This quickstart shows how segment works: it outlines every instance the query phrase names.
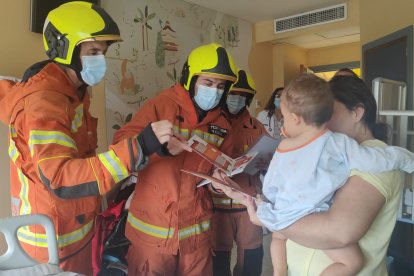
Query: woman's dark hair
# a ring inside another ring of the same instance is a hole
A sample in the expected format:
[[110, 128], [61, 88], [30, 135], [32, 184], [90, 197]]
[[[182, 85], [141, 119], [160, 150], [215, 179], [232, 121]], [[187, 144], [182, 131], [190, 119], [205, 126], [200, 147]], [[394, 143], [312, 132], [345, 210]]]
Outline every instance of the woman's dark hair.
[[358, 75], [352, 70], [348, 68], [343, 68], [339, 69], [335, 74], [334, 77], [337, 76], [345, 76], [358, 77]]
[[365, 111], [362, 120], [372, 133], [375, 138], [386, 142], [388, 139], [390, 131], [390, 127], [384, 123], [377, 123], [377, 105], [373, 94], [363, 80], [357, 77], [345, 76], [335, 76], [329, 82], [334, 99], [345, 105], [347, 109], [351, 111], [358, 107], [362, 107]]
[[277, 87], [273, 92], [266, 105], [264, 109], [267, 111], [268, 111], [268, 117], [272, 117], [275, 112], [275, 106], [274, 101], [276, 97], [277, 96], [281, 97], [280, 96], [284, 88], [285, 87]]

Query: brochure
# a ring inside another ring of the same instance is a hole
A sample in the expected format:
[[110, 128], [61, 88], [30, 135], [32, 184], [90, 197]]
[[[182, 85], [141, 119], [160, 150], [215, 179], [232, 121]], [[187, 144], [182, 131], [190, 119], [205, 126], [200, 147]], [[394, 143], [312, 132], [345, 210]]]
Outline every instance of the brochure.
[[197, 186], [197, 188], [205, 185], [212, 182], [216, 182], [224, 185], [231, 188], [232, 189], [245, 195], [248, 196], [254, 197], [256, 195], [249, 194], [243, 191], [241, 187], [234, 181], [228, 177], [225, 180], [216, 178], [202, 173], [181, 169], [182, 172], [196, 176], [205, 179], [205, 181], [200, 182]]
[[258, 152], [250, 151], [246, 154], [235, 159], [233, 159], [220, 151], [215, 147], [211, 145], [198, 136], [194, 135], [189, 139], [188, 144], [193, 150], [195, 152], [208, 161], [213, 164], [216, 168], [230, 176], [243, 172], [247, 165], [254, 159]]

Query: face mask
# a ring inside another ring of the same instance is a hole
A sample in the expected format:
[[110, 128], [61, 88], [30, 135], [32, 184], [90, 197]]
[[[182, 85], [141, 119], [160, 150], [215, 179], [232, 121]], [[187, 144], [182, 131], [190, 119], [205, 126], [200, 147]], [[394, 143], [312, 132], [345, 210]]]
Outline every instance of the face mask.
[[201, 85], [198, 85], [197, 94], [194, 98], [194, 99], [199, 107], [205, 111], [208, 111], [212, 109], [217, 106], [220, 100], [224, 90], [222, 90], [215, 88], [205, 86]]
[[275, 98], [274, 103], [276, 109], [280, 109], [280, 98]]
[[82, 65], [83, 69], [80, 73], [84, 82], [90, 86], [92, 86], [96, 85], [104, 78], [106, 70], [106, 63], [105, 56], [103, 55], [96, 55], [92, 56], [82, 56]]
[[238, 114], [241, 109], [246, 106], [246, 97], [244, 96], [232, 94], [229, 94], [227, 97], [226, 101], [228, 109], [231, 114]]

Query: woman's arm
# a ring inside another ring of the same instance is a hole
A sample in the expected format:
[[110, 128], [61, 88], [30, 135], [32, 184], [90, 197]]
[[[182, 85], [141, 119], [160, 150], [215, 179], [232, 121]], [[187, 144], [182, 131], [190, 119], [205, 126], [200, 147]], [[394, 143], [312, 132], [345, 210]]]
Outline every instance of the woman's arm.
[[304, 246], [319, 249], [327, 249], [340, 248], [358, 242], [366, 233], [385, 202], [384, 196], [373, 186], [368, 182], [357, 176], [351, 176], [346, 183], [336, 194], [332, 206], [327, 212], [316, 213], [306, 216], [299, 220], [289, 227], [279, 231], [289, 239]]

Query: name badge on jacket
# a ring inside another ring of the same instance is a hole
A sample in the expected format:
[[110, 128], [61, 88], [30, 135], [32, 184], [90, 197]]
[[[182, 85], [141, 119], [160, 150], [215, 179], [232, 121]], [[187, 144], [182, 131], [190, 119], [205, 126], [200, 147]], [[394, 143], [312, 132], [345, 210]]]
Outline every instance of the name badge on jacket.
[[227, 135], [228, 131], [229, 130], [219, 127], [221, 126], [213, 125], [209, 125], [208, 127], [208, 131], [209, 133], [217, 135], [223, 138]]

